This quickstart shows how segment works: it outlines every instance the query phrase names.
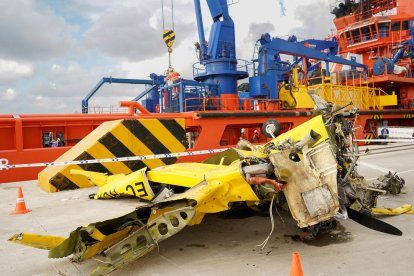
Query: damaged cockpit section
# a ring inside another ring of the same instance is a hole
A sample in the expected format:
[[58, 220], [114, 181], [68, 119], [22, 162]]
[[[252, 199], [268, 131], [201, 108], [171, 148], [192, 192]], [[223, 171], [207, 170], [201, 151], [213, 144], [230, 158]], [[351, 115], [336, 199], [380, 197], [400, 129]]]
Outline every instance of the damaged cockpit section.
[[[376, 204], [377, 197], [387, 191], [392, 193], [400, 191], [404, 181], [391, 175], [381, 181], [386, 184], [373, 186], [357, 173], [356, 166], [360, 155], [357, 145], [353, 143], [354, 119], [357, 111], [333, 106], [316, 99], [318, 108], [314, 117], [305, 123], [278, 136], [261, 146], [256, 146], [242, 139], [237, 147], [217, 154], [201, 163], [182, 163], [159, 167], [149, 170], [145, 168], [127, 175], [111, 175], [72, 169], [71, 173], [85, 177], [100, 190], [90, 198], [99, 199], [132, 196], [140, 199], [147, 204], [138, 207], [132, 212], [121, 217], [80, 227], [71, 233], [67, 239], [48, 236], [42, 236], [25, 233], [14, 235], [10, 240], [21, 244], [49, 250], [49, 258], [59, 258], [71, 255], [74, 260], [79, 262], [101, 254], [103, 263], [92, 272], [96, 275], [103, 275], [146, 254], [158, 246], [158, 243], [172, 236], [187, 226], [201, 223], [206, 214], [222, 212], [230, 209], [238, 204], [243, 203], [255, 210], [262, 206], [272, 206], [273, 201], [284, 201], [297, 225], [305, 232], [315, 237], [320, 231], [326, 231], [334, 228], [336, 220], [351, 217], [361, 221], [368, 221], [364, 218]], [[388, 227], [382, 227], [384, 232], [400, 234]], [[368, 224], [375, 224], [375, 219], [371, 218]]]

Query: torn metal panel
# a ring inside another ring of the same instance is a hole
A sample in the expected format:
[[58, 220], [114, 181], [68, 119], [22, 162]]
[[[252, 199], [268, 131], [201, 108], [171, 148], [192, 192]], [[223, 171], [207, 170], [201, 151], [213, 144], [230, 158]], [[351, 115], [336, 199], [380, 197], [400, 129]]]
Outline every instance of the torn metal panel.
[[144, 199], [145, 200], [152, 200], [155, 196], [145, 173], [146, 167], [130, 174], [119, 177], [114, 178], [105, 185], [100, 187], [98, 191], [94, 197], [96, 199], [103, 199], [119, 197], [128, 196], [132, 196]]
[[100, 222], [92, 223], [86, 226], [82, 226], [71, 232], [69, 238], [66, 239], [60, 244], [49, 251], [49, 258], [60, 258], [72, 255], [73, 253], [73, 260], [79, 262], [92, 257], [100, 253], [114, 244], [120, 241], [128, 235], [132, 231], [141, 227], [143, 223], [145, 223], [150, 214], [150, 206], [144, 206], [126, 215], [116, 218]]
[[[314, 143], [314, 147], [315, 146], [324, 141], [329, 141], [329, 135], [326, 128], [324, 124], [323, 117], [320, 115], [311, 119], [305, 123], [298, 126], [292, 129], [287, 132], [283, 133], [270, 141], [263, 146], [258, 148], [258, 151], [267, 152], [269, 148], [273, 150], [278, 149], [284, 149], [283, 145], [288, 141], [292, 141], [292, 144], [296, 143], [300, 141], [309, 134], [311, 130], [312, 130], [320, 135], [319, 140]], [[291, 148], [291, 144], [286, 147]]]
[[196, 202], [196, 211], [203, 213], [214, 213], [230, 209], [229, 204], [233, 202], [247, 201], [250, 202], [258, 202], [259, 199], [251, 187], [242, 176], [241, 171], [241, 162], [239, 161], [225, 167], [208, 172], [205, 176], [205, 180], [191, 188], [183, 193], [173, 195], [168, 201], [184, 199], [191, 200]]
[[41, 235], [29, 233], [20, 233], [12, 236], [8, 241], [36, 248], [49, 250], [57, 246], [63, 242], [66, 239], [62, 237], [52, 236]]
[[159, 242], [181, 231], [189, 222], [193, 217], [195, 213], [194, 208], [190, 206], [184, 206], [186, 207], [176, 208], [169, 207], [167, 211], [165, 211], [166, 208], [158, 210], [162, 213], [154, 218], [151, 217], [158, 212], [153, 208], [152, 214], [147, 224], [129, 235], [118, 243], [107, 249], [103, 252], [106, 257], [104, 261], [104, 265], [99, 266], [90, 274], [95, 275], [105, 275], [118, 268], [135, 260], [136, 259], [145, 255], [157, 247]]
[[309, 191], [301, 193], [302, 198], [304, 203], [311, 218], [319, 217], [329, 213], [332, 206], [335, 206], [335, 203], [331, 193], [327, 185], [323, 185], [315, 188]]
[[404, 179], [403, 179], [397, 175], [397, 173], [388, 172], [387, 174], [379, 177], [375, 180], [372, 184], [374, 187], [385, 191], [391, 194], [396, 195], [400, 193], [402, 188], [404, 187], [405, 183]]
[[[289, 183], [283, 191], [287, 200], [292, 215], [300, 228], [311, 226], [334, 217], [339, 208], [336, 175], [336, 170], [331, 170], [336, 163], [332, 153], [329, 148], [329, 144], [325, 143], [315, 149], [305, 150], [300, 160], [295, 162], [290, 157], [290, 150], [271, 153], [269, 157], [275, 169], [275, 174], [281, 179]], [[316, 152], [322, 156], [316, 158]]]
[[86, 177], [90, 183], [94, 185], [99, 187], [103, 186], [116, 179], [125, 176], [125, 174], [107, 175], [109, 174], [103, 173], [90, 171], [86, 171], [82, 170], [73, 169], [69, 171], [71, 175], [81, 175]]
[[130, 234], [124, 239], [118, 243], [107, 249], [104, 253], [106, 257], [103, 265], [101, 265], [94, 269], [91, 273], [91, 275], [105, 275], [145, 255], [157, 247], [157, 243], [153, 240], [149, 232], [146, 227], [141, 227], [141, 228]]

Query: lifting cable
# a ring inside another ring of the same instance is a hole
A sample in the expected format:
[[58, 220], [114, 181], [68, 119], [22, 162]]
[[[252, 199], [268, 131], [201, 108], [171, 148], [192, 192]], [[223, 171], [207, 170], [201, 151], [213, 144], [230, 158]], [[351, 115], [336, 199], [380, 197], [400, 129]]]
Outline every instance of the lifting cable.
[[174, 21], [174, 0], [171, 0], [171, 13], [172, 29], [166, 29], [165, 26], [164, 4], [164, 0], [161, 0], [162, 10], [163, 39], [168, 49], [169, 59], [169, 68], [171, 65], [171, 60], [172, 46], [174, 42], [175, 38], [175, 37], [174, 28], [175, 30]]

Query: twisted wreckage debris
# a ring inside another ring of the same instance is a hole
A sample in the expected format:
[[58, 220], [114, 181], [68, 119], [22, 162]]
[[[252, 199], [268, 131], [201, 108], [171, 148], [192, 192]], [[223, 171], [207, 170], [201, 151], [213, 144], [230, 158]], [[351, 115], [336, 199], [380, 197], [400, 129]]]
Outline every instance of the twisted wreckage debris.
[[100, 188], [93, 198], [97, 199], [132, 196], [148, 201], [147, 205], [138, 207], [135, 211], [120, 217], [79, 227], [66, 238], [21, 233], [13, 236], [10, 241], [33, 247], [49, 250], [49, 258], [59, 258], [72, 255], [73, 261], [80, 262], [99, 254], [105, 256], [105, 261], [92, 272], [93, 275], [104, 275], [146, 254], [158, 246], [158, 243], [181, 231], [185, 226], [199, 224], [206, 214], [224, 211], [243, 203], [255, 210], [274, 204], [288, 205], [293, 218], [304, 233], [303, 238], [315, 237], [320, 232], [334, 229], [336, 220], [351, 218], [370, 228], [400, 236], [402, 232], [392, 226], [371, 217], [371, 208], [375, 207], [378, 196], [387, 192], [398, 193], [404, 184], [402, 179], [393, 175], [383, 176], [383, 185], [378, 184], [371, 186], [356, 170], [356, 164], [359, 156], [358, 147], [352, 142], [354, 121], [356, 110], [345, 111], [345, 108], [329, 105], [325, 103], [309, 121], [275, 138], [276, 133], [272, 133], [277, 127], [267, 127], [268, 135], [274, 138], [263, 146], [255, 146], [242, 139], [236, 148], [229, 149], [210, 158], [201, 163], [183, 163], [160, 167], [147, 171], [143, 169], [127, 175], [118, 175], [108, 176], [101, 173], [73, 170], [73, 174], [83, 175]]

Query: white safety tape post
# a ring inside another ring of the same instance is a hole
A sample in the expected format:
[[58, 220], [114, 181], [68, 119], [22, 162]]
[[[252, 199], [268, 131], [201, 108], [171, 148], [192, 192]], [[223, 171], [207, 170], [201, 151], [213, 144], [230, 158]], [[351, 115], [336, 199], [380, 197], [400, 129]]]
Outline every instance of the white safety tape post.
[[390, 142], [407, 143], [414, 143], [414, 139], [357, 139], [353, 141], [362, 142], [380, 143], [386, 142]]
[[140, 160], [161, 159], [165, 158], [178, 157], [199, 155], [206, 154], [216, 153], [223, 152], [229, 148], [224, 148], [222, 149], [215, 149], [195, 151], [162, 154], [150, 155], [137, 156], [125, 157], [121, 157], [98, 159], [71, 161], [46, 162], [42, 163], [20, 164], [8, 164], [8, 159], [0, 159], [0, 170], [4, 169], [8, 170], [8, 169], [36, 167], [62, 166], [67, 165], [91, 164], [98, 163], [102, 163], [119, 162]]

